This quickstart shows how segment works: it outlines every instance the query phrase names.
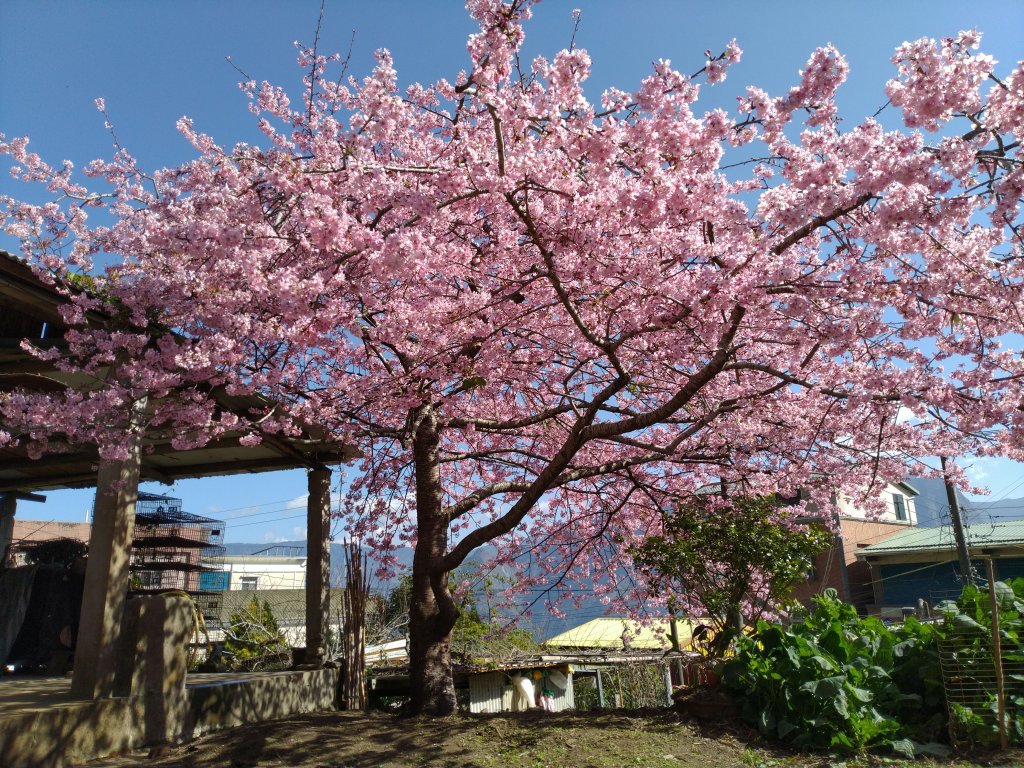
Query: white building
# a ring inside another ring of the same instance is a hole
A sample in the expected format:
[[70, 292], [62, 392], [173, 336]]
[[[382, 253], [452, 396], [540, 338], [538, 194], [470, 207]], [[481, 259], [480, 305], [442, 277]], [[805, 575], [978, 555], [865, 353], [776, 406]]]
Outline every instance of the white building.
[[257, 590], [304, 589], [306, 585], [307, 558], [303, 556], [237, 555], [224, 556], [224, 569], [228, 574], [227, 590]]
[[839, 496], [837, 503], [840, 519], [859, 520], [868, 520], [879, 523], [897, 523], [910, 526], [917, 526], [917, 514], [915, 497], [920, 494], [913, 486], [904, 482], [888, 482], [881, 495], [886, 508], [882, 514], [877, 516], [869, 513], [844, 496]]

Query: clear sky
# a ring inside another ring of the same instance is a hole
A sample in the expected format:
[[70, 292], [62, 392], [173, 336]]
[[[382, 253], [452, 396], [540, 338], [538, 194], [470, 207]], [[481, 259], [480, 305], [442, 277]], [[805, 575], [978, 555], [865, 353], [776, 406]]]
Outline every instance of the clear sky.
[[[92, 101], [103, 96], [120, 141], [148, 169], [177, 164], [193, 157], [191, 147], [176, 133], [175, 121], [184, 114], [223, 145], [261, 139], [236, 84], [242, 78], [225, 57], [254, 79], [274, 81], [298, 96], [302, 73], [296, 68], [293, 41], [313, 42], [320, 0], [239, 0], [170, 2], [3, 0], [0, 4], [0, 131], [8, 136], [30, 135], [32, 148], [53, 164], [68, 158], [80, 167], [93, 158], [111, 155], [111, 139]], [[632, 90], [657, 59], [669, 59], [684, 72], [700, 69], [706, 48], [718, 52], [734, 37], [744, 50], [743, 62], [730, 70], [729, 80], [702, 98], [701, 107], [729, 106], [748, 83], [778, 94], [794, 83], [797, 72], [814, 47], [832, 42], [848, 57], [852, 71], [839, 99], [841, 111], [852, 124], [884, 104], [884, 84], [892, 75], [891, 52], [903, 40], [951, 35], [973, 27], [984, 33], [983, 48], [998, 59], [1003, 72], [1024, 56], [1024, 3], [951, 0], [862, 0], [858, 2], [638, 0], [551, 0], [539, 4], [527, 29], [526, 57], [552, 54], [571, 40], [573, 7], [583, 9], [576, 45], [588, 49], [594, 62], [589, 91], [593, 98], [610, 85]], [[349, 73], [360, 76], [370, 69], [375, 48], [390, 48], [402, 83], [454, 77], [468, 62], [464, 42], [474, 27], [459, 0], [326, 0], [320, 51], [345, 53], [355, 32]], [[186, 510], [225, 517], [228, 541], [271, 541], [304, 537], [303, 472], [181, 482], [147, 489], [183, 497]], [[53, 492], [45, 505], [21, 503], [19, 518], [82, 520], [91, 504], [91, 492]], [[976, 480], [992, 488], [994, 497], [1024, 495], [1024, 474], [1018, 464], [988, 459], [971, 470]], [[30, 192], [3, 175], [0, 192], [26, 196]], [[0, 237], [0, 247], [16, 251], [17, 244]]]

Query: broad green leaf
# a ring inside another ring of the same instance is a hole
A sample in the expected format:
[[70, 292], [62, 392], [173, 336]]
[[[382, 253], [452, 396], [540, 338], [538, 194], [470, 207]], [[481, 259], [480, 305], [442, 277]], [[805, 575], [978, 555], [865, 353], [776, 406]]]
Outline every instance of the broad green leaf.
[[847, 689], [847, 693], [856, 700], [865, 704], [870, 703], [874, 700], [874, 696], [870, 690], [850, 686]]
[[905, 738], [892, 741], [891, 746], [894, 752], [906, 758], [911, 759], [915, 758], [915, 752], [914, 743], [909, 739]]
[[1009, 585], [1002, 581], [995, 581], [994, 588], [997, 606], [1001, 609], [1007, 609], [1012, 608], [1015, 601], [1015, 595], [1013, 590]]
[[798, 729], [797, 725], [786, 719], [782, 719], [778, 721], [777, 728], [778, 737], [784, 740], [789, 734]]
[[981, 632], [985, 628], [975, 620], [969, 616], [961, 613], [953, 617], [953, 623], [957, 630], [968, 633]]

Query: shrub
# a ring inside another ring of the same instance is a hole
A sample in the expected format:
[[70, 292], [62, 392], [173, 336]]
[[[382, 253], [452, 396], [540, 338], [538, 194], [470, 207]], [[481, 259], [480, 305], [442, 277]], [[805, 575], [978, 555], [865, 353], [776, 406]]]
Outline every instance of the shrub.
[[909, 619], [900, 627], [888, 627], [876, 618], [858, 618], [855, 609], [837, 600], [835, 590], [829, 590], [815, 600], [809, 615], [787, 627], [760, 621], [753, 635], [737, 638], [736, 655], [722, 666], [723, 684], [741, 702], [741, 715], [764, 734], [800, 748], [848, 752], [888, 746], [908, 756], [918, 752], [942, 752], [940, 745], [929, 743], [943, 736], [945, 709], [936, 642], [937, 627]]
[[231, 614], [228, 625], [225, 630], [226, 638], [224, 645], [225, 654], [232, 658], [232, 667], [239, 670], [254, 671], [287, 667], [290, 663], [290, 649], [279, 628], [268, 601], [261, 601], [254, 595], [244, 609]]

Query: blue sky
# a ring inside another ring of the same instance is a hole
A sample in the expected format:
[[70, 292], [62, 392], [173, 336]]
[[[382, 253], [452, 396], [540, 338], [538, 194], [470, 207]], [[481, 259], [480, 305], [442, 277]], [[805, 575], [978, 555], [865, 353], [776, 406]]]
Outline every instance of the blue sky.
[[[184, 114], [223, 145], [260, 139], [237, 86], [240, 76], [224, 57], [255, 79], [276, 82], [298, 95], [302, 73], [296, 68], [293, 41], [312, 42], [320, 0], [177, 2], [3, 0], [0, 4], [0, 131], [9, 136], [30, 135], [33, 149], [53, 164], [67, 158], [78, 166], [111, 153], [111, 139], [92, 101], [103, 96], [121, 143], [151, 169], [190, 160], [193, 151], [177, 133], [174, 122]], [[924, 36], [947, 36], [972, 26], [984, 32], [983, 48], [999, 60], [1003, 72], [1024, 55], [1024, 3], [938, 0], [841, 3], [808, 2], [574, 1], [553, 0], [539, 5], [527, 30], [526, 56], [553, 53], [571, 40], [573, 7], [583, 10], [577, 45], [588, 49], [594, 61], [589, 91], [594, 98], [609, 85], [632, 90], [657, 58], [668, 58], [685, 72], [700, 69], [705, 48], [718, 52], [734, 37], [744, 49], [743, 61], [731, 70], [727, 83], [706, 93], [701, 108], [731, 107], [742, 87], [752, 83], [776, 94], [790, 86], [813, 47], [832, 42], [848, 57], [852, 73], [840, 96], [840, 110], [852, 124], [884, 104], [884, 84], [893, 74], [889, 58], [899, 42]], [[347, 2], [328, 0], [321, 35], [321, 51], [346, 51], [355, 30], [350, 73], [361, 77], [372, 65], [372, 51], [385, 46], [393, 52], [401, 83], [427, 82], [443, 76], [451, 79], [466, 65], [465, 40], [474, 27], [459, 0]], [[171, 488], [155, 485], [148, 489], [180, 496], [191, 511], [225, 517], [229, 542], [302, 538], [305, 479], [301, 471], [181, 482]], [[23, 503], [18, 517], [81, 520], [91, 504], [91, 492], [52, 492], [45, 506]], [[973, 475], [999, 495], [1024, 495], [1024, 476], [1019, 465], [1000, 460], [978, 462]], [[2, 175], [0, 192], [28, 195], [29, 191]], [[0, 247], [15, 251], [17, 244], [0, 237]]]

